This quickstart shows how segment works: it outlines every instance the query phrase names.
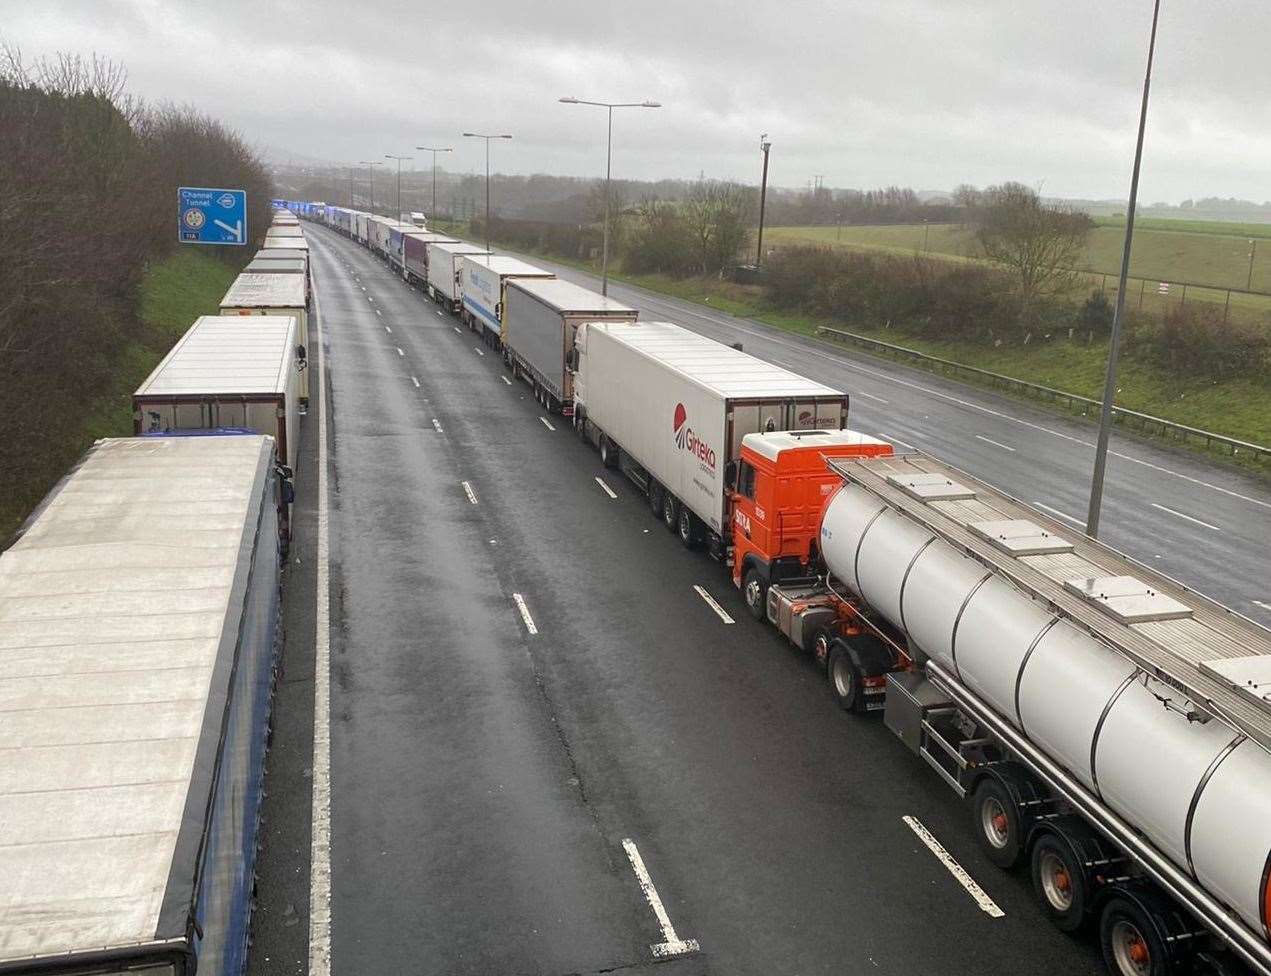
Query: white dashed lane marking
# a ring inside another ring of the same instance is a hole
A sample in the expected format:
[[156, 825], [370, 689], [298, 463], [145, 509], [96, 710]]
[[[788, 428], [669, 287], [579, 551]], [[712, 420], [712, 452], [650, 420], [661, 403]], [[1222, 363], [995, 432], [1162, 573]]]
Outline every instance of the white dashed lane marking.
[[514, 593], [513, 598], [516, 605], [522, 618], [529, 635], [537, 635], [538, 631], [536, 626], [531, 616], [524, 598], [520, 593]]
[[907, 815], [901, 818], [971, 896], [985, 913], [994, 918], [1004, 917], [1004, 913], [991, 898], [917, 818]]
[[693, 588], [697, 593], [720, 618], [726, 624], [734, 624], [734, 620], [705, 588], [700, 585], [695, 584]]
[[976, 434], [975, 438], [998, 448], [1014, 453], [1016, 450], [1015, 448], [989, 438]]
[[1084, 531], [1086, 527], [1086, 523], [1079, 519], [1063, 512], [1040, 501], [1034, 501], [1036, 506], [1080, 528]]
[[539, 419], [549, 431], [555, 431], [556, 429], [550, 422], [546, 417], [540, 416]]
[[1209, 529], [1215, 531], [1221, 532], [1222, 530], [1217, 526], [1190, 515], [1186, 514], [1156, 503], [1150, 503], [1154, 508]]
[[700, 946], [695, 939], [681, 940], [677, 934], [638, 849], [633, 840], [628, 838], [621, 841], [641, 889], [658, 922], [664, 941], [650, 946], [653, 956], [661, 958], [680, 955], [700, 951]]
[[594, 480], [611, 499], [616, 499], [617, 497], [616, 493], [610, 488], [604, 480], [597, 476]]
[[470, 482], [465, 480], [461, 483], [465, 493], [469, 501], [472, 505], [478, 505], [478, 500], [476, 494]]

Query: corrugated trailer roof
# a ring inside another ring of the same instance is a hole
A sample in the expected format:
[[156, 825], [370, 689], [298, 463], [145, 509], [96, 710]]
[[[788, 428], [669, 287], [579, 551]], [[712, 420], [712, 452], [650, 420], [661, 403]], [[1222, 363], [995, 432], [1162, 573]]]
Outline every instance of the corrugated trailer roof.
[[554, 274], [515, 257], [504, 255], [482, 254], [465, 255], [465, 259], [473, 262], [489, 269], [500, 276], [510, 276], [553, 278]]
[[298, 224], [294, 225], [284, 224], [274, 224], [266, 231], [266, 238], [287, 237], [304, 237], [303, 231]]
[[242, 589], [251, 566], [241, 558], [257, 533], [264, 475], [273, 456], [273, 439], [256, 435], [189, 438], [130, 438], [99, 441], [49, 497], [15, 544], [0, 557], [0, 745], [0, 968], [29, 966], [33, 957], [60, 957], [165, 944], [187, 936], [204, 810], [213, 791], [210, 765], [221, 731], [224, 685], [237, 645]]
[[290, 316], [201, 316], [134, 393], [135, 397], [185, 395], [284, 394], [297, 340], [297, 320]]
[[[844, 393], [668, 322], [600, 322], [587, 324], [588, 331], [599, 330], [630, 348], [665, 365], [696, 385], [729, 399], [784, 397], [843, 397]], [[550, 281], [528, 283], [538, 286], [556, 284]], [[520, 287], [527, 283], [519, 280], [515, 283]]]
[[233, 282], [221, 301], [221, 307], [265, 308], [286, 307], [304, 307], [306, 299], [303, 279], [296, 276], [261, 273], [242, 273]]
[[308, 253], [293, 249], [266, 247], [257, 251], [253, 260], [295, 260], [308, 261]]
[[558, 311], [572, 313], [602, 313], [625, 312], [636, 313], [637, 310], [586, 288], [561, 279], [517, 279], [509, 286], [521, 290]]
[[302, 258], [288, 259], [255, 258], [246, 265], [243, 274], [273, 274], [286, 273], [303, 274], [305, 270], [305, 262]]
[[281, 249], [308, 252], [309, 248], [309, 243], [302, 237], [269, 237], [268, 234], [264, 245], [268, 249]]
[[1249, 619], [1027, 505], [960, 470], [921, 453], [874, 459], [831, 459], [827, 462], [844, 478], [863, 487], [930, 530], [1121, 654], [1147, 673], [1182, 691], [1197, 708], [1214, 716], [1271, 750], [1271, 632]]

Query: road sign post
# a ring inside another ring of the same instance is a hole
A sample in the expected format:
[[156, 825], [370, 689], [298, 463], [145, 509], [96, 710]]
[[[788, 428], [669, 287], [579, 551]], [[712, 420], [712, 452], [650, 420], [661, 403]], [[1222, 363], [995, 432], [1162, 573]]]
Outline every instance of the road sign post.
[[178, 239], [180, 243], [242, 245], [247, 243], [246, 191], [241, 190], [206, 188], [180, 187], [178, 191]]

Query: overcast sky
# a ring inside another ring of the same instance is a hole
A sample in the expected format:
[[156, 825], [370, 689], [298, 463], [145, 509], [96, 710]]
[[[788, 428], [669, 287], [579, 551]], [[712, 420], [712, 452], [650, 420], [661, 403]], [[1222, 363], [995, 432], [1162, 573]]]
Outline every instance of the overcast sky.
[[[346, 0], [176, 2], [159, 0], [0, 0], [0, 35], [30, 56], [60, 50], [99, 52], [126, 64], [135, 94], [193, 104], [231, 124], [270, 155], [344, 162], [413, 152], [416, 144], [454, 145], [453, 170], [482, 170], [482, 145], [459, 135], [464, 130], [512, 133], [514, 140], [494, 145], [494, 169], [502, 172], [604, 175], [604, 110], [557, 103], [561, 95], [616, 101], [658, 100], [665, 107], [615, 112], [614, 175], [635, 178], [711, 176], [759, 181], [761, 131], [773, 141], [771, 182], [796, 187], [821, 173], [827, 185], [861, 187], [895, 184], [933, 190], [1016, 178], [1057, 196], [1111, 198], [1126, 196], [1151, 12], [1151, 0], [759, 0], [651, 2], [484, 0], [473, 2]], [[1267, 0], [1163, 0], [1141, 192], [1144, 202], [1214, 195], [1271, 200], [1271, 2]]]

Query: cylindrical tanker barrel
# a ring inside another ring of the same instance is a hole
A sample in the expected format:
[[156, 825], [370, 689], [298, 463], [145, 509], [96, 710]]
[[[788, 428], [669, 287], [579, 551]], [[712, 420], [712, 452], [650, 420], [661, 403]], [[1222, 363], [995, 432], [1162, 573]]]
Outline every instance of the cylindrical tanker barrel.
[[1125, 656], [1021, 589], [991, 566], [956, 549], [942, 537], [860, 485], [848, 481], [829, 501], [822, 518], [821, 549], [829, 572], [905, 635], [915, 660], [933, 659], [1061, 766], [1269, 941], [1271, 934], [1271, 755], [1260, 745], [1213, 717], [1202, 720], [1177, 691], [1149, 676]]

